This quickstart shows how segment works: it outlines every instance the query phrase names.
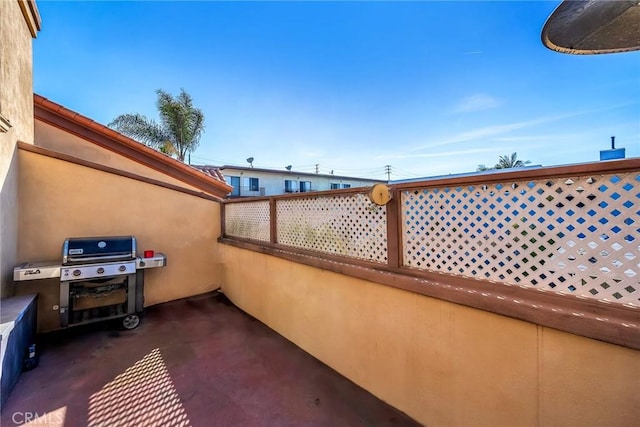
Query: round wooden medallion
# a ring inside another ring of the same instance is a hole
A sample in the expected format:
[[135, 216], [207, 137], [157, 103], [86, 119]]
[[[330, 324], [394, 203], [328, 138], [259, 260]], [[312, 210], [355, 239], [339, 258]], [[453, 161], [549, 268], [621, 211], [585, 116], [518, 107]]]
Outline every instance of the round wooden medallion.
[[385, 184], [380, 183], [372, 186], [371, 190], [370, 190], [368, 195], [371, 202], [379, 206], [385, 205], [390, 201], [392, 197], [392, 193], [390, 188]]

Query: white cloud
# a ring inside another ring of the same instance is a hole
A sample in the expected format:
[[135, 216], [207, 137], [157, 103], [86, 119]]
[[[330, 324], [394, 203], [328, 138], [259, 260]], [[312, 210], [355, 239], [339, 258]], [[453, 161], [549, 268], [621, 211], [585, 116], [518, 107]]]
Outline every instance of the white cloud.
[[536, 126], [553, 122], [586, 114], [586, 112], [578, 112], [574, 113], [561, 114], [553, 116], [545, 116], [529, 120], [517, 122], [496, 125], [492, 125], [474, 129], [456, 134], [448, 138], [431, 143], [422, 145], [409, 150], [408, 152], [415, 152], [430, 149], [437, 147], [481, 139], [485, 141], [489, 138], [495, 139], [500, 136], [504, 136], [514, 131], [530, 127]]
[[481, 111], [496, 108], [502, 105], [503, 101], [497, 98], [484, 94], [477, 94], [470, 96], [463, 99], [453, 108], [452, 113], [467, 113]]
[[435, 152], [418, 154], [408, 153], [400, 153], [396, 154], [380, 155], [374, 157], [375, 160], [382, 159], [387, 159], [385, 160], [394, 159], [417, 158], [425, 158], [448, 157], [461, 156], [480, 153], [491, 152], [495, 151], [495, 147], [490, 147], [488, 148], [475, 148], [463, 150], [450, 151], [444, 152]]

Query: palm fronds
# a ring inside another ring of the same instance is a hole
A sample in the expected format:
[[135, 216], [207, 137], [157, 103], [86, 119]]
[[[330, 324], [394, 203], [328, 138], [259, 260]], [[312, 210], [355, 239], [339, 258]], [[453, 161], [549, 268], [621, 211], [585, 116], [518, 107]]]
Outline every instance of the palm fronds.
[[156, 106], [160, 117], [160, 124], [140, 114], [126, 114], [118, 116], [108, 126], [151, 147], [158, 149], [166, 154], [173, 155], [183, 162], [187, 153], [194, 151], [198, 145], [204, 129], [204, 116], [201, 110], [193, 106], [192, 97], [182, 88], [179, 95], [175, 98], [170, 94], [158, 88], [156, 92], [157, 96]]
[[515, 152], [510, 155], [503, 155], [499, 156], [498, 162], [492, 167], [488, 167], [484, 165], [480, 165], [477, 167], [477, 171], [486, 171], [496, 169], [504, 169], [524, 167], [532, 162], [528, 160], [524, 161], [517, 159], [517, 153]]
[[124, 114], [115, 118], [108, 126], [118, 131], [151, 147], [158, 148], [166, 142], [169, 138], [162, 126], [161, 126], [153, 120], [139, 114]]

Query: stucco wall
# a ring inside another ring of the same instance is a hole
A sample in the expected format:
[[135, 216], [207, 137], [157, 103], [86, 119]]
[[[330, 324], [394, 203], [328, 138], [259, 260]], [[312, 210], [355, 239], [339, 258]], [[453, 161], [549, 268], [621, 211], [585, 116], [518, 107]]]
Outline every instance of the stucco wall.
[[7, 140], [2, 137], [7, 134], [0, 134], [0, 286], [0, 298], [4, 298], [13, 295], [13, 289], [11, 285], [12, 270], [16, 263], [18, 230], [18, 205], [17, 152], [15, 146], [15, 141]]
[[10, 121], [12, 126], [8, 132], [0, 132], [0, 297], [12, 296], [12, 291], [10, 279], [16, 260], [17, 219], [18, 215], [17, 186], [17, 168], [16, 142], [20, 140], [29, 143], [33, 143], [32, 46], [32, 37], [17, 1], [0, 1], [0, 115]]
[[189, 189], [200, 190], [181, 181], [113, 152], [65, 131], [36, 119], [35, 124], [35, 145], [78, 158], [143, 176]]
[[[20, 211], [17, 261], [60, 260], [62, 243], [67, 236], [136, 235], [139, 250], [151, 249], [167, 254], [168, 264], [165, 268], [148, 270], [145, 275], [145, 306], [208, 292], [220, 285], [220, 269], [217, 260], [217, 239], [220, 233], [220, 203], [165, 188], [48, 157], [19, 149], [19, 189]], [[57, 292], [57, 282], [47, 280], [15, 285], [36, 290], [46, 295]], [[40, 331], [57, 328], [57, 314], [48, 306], [39, 308], [39, 318], [50, 323], [40, 326]]]
[[640, 352], [546, 328], [525, 322], [454, 304], [227, 245], [220, 248], [223, 265], [222, 290], [234, 303], [345, 376], [427, 426], [550, 426], [554, 425], [609, 426], [631, 426], [640, 418]]
[[32, 142], [34, 132], [33, 128], [32, 37], [17, 1], [1, 1], [0, 6], [0, 112], [5, 118], [10, 120], [13, 126], [12, 131], [13, 138], [27, 142]]

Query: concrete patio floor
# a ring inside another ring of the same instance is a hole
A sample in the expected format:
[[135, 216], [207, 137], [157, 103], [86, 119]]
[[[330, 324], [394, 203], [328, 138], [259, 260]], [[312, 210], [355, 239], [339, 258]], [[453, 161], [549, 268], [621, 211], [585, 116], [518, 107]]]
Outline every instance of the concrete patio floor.
[[40, 340], [41, 357], [39, 367], [23, 374], [2, 411], [1, 426], [21, 425], [82, 426], [274, 426], [416, 426], [416, 422], [357, 386], [233, 305], [222, 294], [209, 294], [147, 308], [140, 327], [132, 331], [120, 331], [111, 322], [88, 325], [44, 335]]

